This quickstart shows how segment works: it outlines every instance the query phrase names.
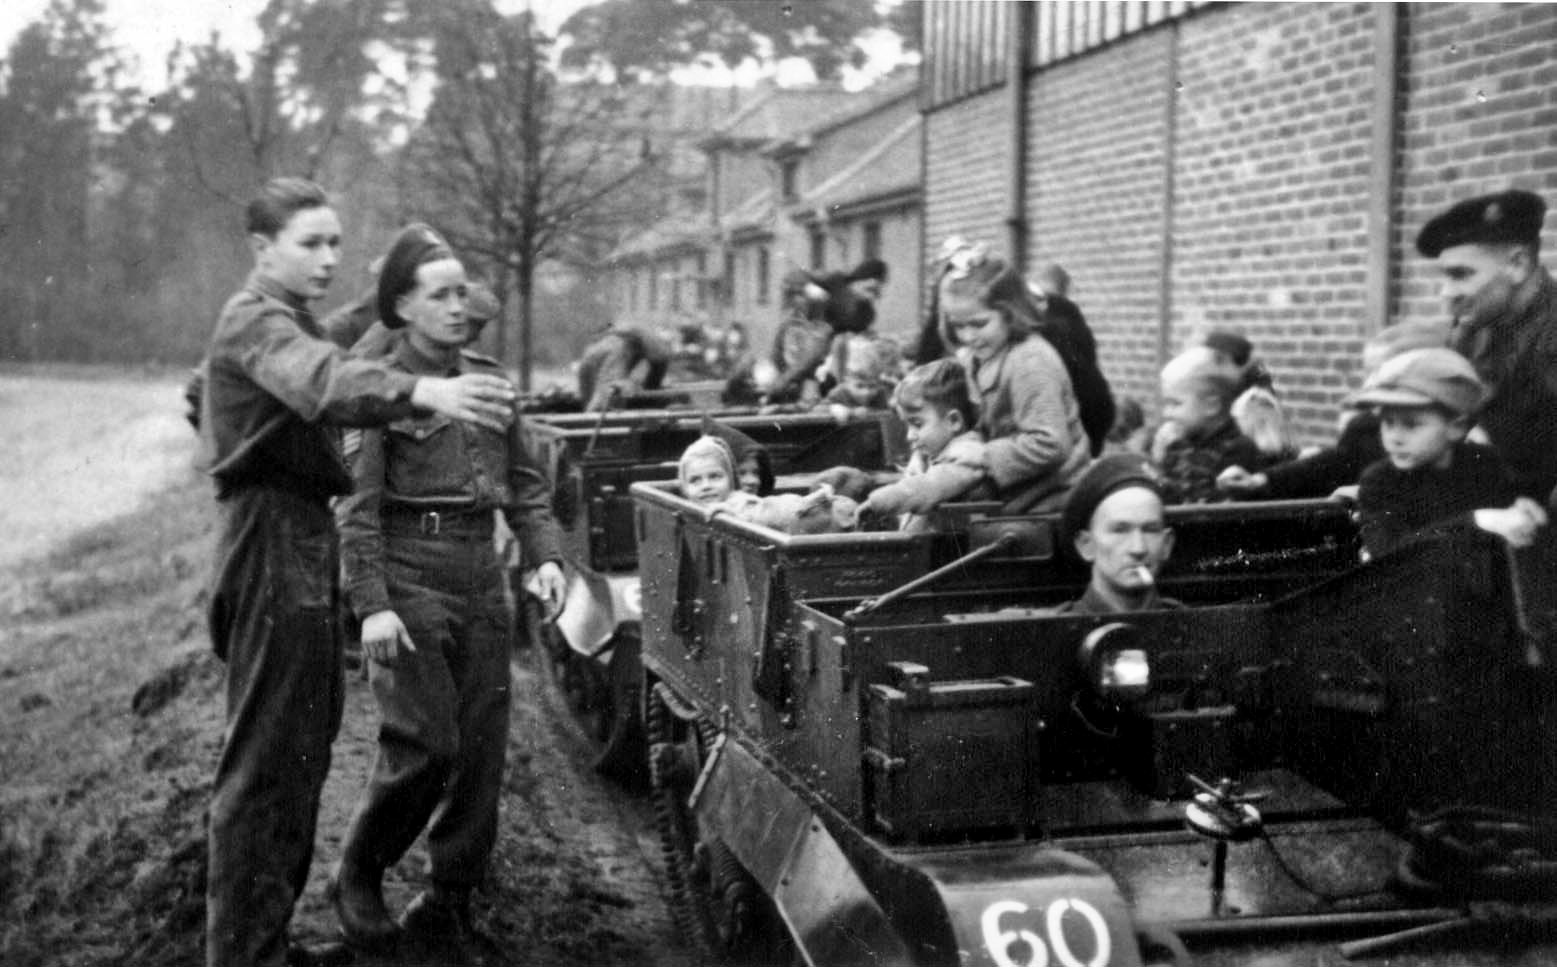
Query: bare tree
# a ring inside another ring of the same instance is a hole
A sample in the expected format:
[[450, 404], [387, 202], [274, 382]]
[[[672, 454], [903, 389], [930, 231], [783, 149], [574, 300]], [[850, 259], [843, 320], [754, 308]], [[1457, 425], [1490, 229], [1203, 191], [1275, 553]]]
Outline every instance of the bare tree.
[[[402, 183], [408, 207], [440, 227], [458, 248], [487, 262], [499, 291], [517, 293], [518, 355], [522, 388], [528, 389], [534, 345], [534, 286], [537, 269], [546, 258], [591, 263], [613, 245], [626, 226], [649, 224], [662, 209], [660, 158], [646, 127], [654, 103], [638, 94], [630, 98], [617, 86], [588, 82], [563, 83], [552, 66], [552, 39], [541, 31], [529, 12], [504, 17], [485, 0], [459, 0], [430, 12], [432, 72], [437, 82], [430, 107], [403, 154]], [[506, 326], [498, 334], [498, 354], [509, 360]]]

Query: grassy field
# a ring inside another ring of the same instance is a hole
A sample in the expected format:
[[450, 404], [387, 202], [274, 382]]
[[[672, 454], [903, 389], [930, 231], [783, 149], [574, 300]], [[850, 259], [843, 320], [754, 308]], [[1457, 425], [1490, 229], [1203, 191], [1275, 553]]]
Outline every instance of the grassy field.
[[[222, 666], [210, 653], [203, 615], [215, 512], [209, 483], [188, 468], [190, 434], [176, 407], [169, 425], [166, 404], [177, 381], [88, 373], [21, 377], [0, 373], [0, 414], [28, 421], [24, 440], [33, 466], [64, 467], [80, 479], [39, 482], [12, 460], [0, 480], [34, 494], [46, 506], [11, 518], [30, 528], [25, 547], [8, 539], [0, 573], [0, 838], [0, 964], [10, 967], [191, 967], [203, 963], [205, 811], [223, 723]], [[673, 936], [654, 863], [648, 805], [592, 774], [523, 652], [515, 669], [513, 722], [502, 826], [490, 885], [478, 902], [478, 918], [490, 940], [482, 964], [605, 965], [686, 963]], [[337, 924], [321, 890], [376, 749], [377, 711], [365, 681], [351, 674], [345, 718], [325, 793], [312, 878], [293, 923], [294, 936], [319, 942], [337, 936]], [[427, 884], [420, 844], [386, 876], [386, 896], [396, 910]], [[437, 951], [410, 949], [380, 960], [358, 957], [360, 967], [433, 967], [450, 962]], [[94, 453], [95, 441], [119, 448], [110, 459]], [[32, 435], [53, 435], [50, 447]]]

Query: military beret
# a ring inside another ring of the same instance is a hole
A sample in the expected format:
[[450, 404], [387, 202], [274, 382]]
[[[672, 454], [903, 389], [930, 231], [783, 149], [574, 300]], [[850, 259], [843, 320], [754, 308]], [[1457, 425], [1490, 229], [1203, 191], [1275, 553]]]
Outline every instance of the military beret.
[[1090, 526], [1092, 516], [1099, 504], [1114, 492], [1129, 487], [1143, 487], [1162, 497], [1162, 473], [1145, 455], [1136, 453], [1116, 453], [1104, 456], [1091, 464], [1074, 486], [1063, 507], [1061, 517], [1061, 539], [1064, 546], [1072, 545], [1076, 535]]
[[1470, 362], [1454, 350], [1444, 347], [1432, 347], [1406, 351], [1385, 361], [1365, 383], [1363, 388], [1347, 402], [1354, 407], [1383, 406], [1415, 407], [1437, 405], [1457, 415], [1473, 415], [1484, 401], [1485, 389]]
[[475, 324], [483, 324], [497, 317], [501, 311], [501, 304], [491, 288], [481, 283], [472, 283], [467, 290], [465, 313], [466, 318]]
[[401, 296], [413, 290], [416, 284], [416, 270], [425, 263], [454, 258], [452, 249], [440, 234], [425, 224], [415, 223], [405, 228], [397, 237], [386, 255], [378, 278], [376, 300], [379, 317], [388, 328], [397, 329], [404, 327], [406, 321], [397, 314], [396, 305]]
[[1461, 201], [1430, 220], [1417, 236], [1416, 247], [1422, 255], [1434, 259], [1445, 249], [1464, 244], [1538, 244], [1546, 204], [1540, 196], [1528, 191], [1514, 189]]

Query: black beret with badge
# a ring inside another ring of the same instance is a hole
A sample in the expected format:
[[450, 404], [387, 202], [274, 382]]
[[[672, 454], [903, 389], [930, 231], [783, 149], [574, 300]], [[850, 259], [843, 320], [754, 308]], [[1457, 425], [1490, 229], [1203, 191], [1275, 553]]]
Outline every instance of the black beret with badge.
[[1429, 221], [1417, 236], [1416, 247], [1425, 257], [1436, 258], [1445, 249], [1466, 244], [1537, 244], [1547, 206], [1540, 196], [1528, 191], [1513, 189], [1502, 192], [1480, 196], [1459, 202]]

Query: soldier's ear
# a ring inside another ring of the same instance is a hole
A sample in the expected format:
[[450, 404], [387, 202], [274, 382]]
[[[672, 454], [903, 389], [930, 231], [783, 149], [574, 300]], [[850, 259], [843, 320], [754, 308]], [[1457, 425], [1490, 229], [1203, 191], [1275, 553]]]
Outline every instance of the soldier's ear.
[[1539, 263], [1536, 251], [1527, 245], [1515, 245], [1508, 248], [1507, 263], [1511, 277], [1516, 284], [1524, 282], [1535, 270]]
[[1082, 530], [1077, 533], [1074, 539], [1074, 544], [1078, 554], [1082, 560], [1090, 564], [1096, 559], [1096, 543], [1090, 530]]
[[256, 259], [260, 258], [268, 251], [274, 240], [266, 235], [259, 233], [251, 233], [248, 235], [249, 245]]

